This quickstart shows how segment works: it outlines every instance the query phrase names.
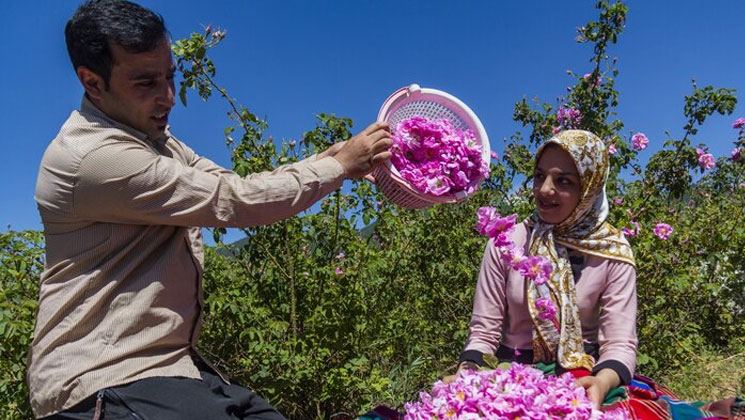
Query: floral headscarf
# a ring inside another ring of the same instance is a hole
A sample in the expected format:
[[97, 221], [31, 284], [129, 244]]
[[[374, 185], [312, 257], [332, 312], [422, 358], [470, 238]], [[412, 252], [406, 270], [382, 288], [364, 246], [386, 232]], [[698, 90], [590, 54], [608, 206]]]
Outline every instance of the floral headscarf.
[[[609, 207], [605, 189], [609, 168], [608, 154], [602, 141], [591, 132], [579, 130], [568, 130], [560, 133], [543, 144], [536, 153], [536, 162], [547, 145], [554, 144], [569, 154], [574, 162], [581, 180], [581, 196], [579, 204], [565, 220], [555, 225], [544, 223], [535, 211], [528, 223], [533, 227], [529, 245], [529, 254], [546, 258], [551, 262], [553, 270], [548, 281], [542, 284], [529, 283], [527, 287], [530, 314], [534, 325], [533, 334], [534, 361], [557, 361], [564, 369], [585, 368], [591, 371], [596, 361], [584, 352], [578, 306], [573, 276], [567, 249], [573, 249], [583, 253], [620, 261], [634, 265], [634, 258], [630, 245], [620, 231], [606, 221]], [[541, 319], [535, 302], [540, 299], [545, 302], [546, 298], [550, 299], [558, 310], [553, 318]]]

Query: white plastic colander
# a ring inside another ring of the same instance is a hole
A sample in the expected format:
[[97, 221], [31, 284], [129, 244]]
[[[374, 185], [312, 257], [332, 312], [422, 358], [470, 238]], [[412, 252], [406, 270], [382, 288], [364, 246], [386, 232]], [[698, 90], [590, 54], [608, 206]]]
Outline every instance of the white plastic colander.
[[[378, 115], [378, 120], [387, 122], [393, 131], [402, 120], [416, 116], [420, 116], [431, 120], [436, 119], [447, 119], [455, 129], [465, 130], [470, 129], [475, 135], [475, 141], [482, 146], [482, 158], [486, 162], [490, 162], [490, 147], [486, 131], [478, 118], [468, 106], [455, 97], [445, 92], [433, 89], [423, 88], [416, 84], [412, 84], [393, 93], [382, 105]], [[414, 209], [427, 207], [439, 203], [457, 203], [469, 197], [465, 191], [437, 196], [421, 192], [403, 178], [389, 160], [373, 171], [377, 186], [389, 200], [402, 207]], [[469, 186], [476, 190], [484, 178], [473, 179]]]

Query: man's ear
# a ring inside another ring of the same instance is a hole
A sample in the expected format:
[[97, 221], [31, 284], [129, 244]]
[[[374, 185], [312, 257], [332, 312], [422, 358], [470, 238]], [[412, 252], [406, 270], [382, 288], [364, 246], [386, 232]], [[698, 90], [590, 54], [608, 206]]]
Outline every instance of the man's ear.
[[79, 66], [77, 69], [77, 75], [87, 94], [91, 99], [97, 102], [101, 99], [103, 93], [106, 89], [105, 79], [85, 66]]

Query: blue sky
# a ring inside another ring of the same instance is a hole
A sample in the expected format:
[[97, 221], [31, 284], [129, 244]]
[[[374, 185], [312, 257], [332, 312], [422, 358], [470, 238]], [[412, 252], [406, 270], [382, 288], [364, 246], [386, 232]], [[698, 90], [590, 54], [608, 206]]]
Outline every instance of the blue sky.
[[[148, 0], [140, 3], [162, 14], [174, 39], [185, 37], [209, 24], [226, 29], [229, 36], [212, 54], [218, 70], [217, 78], [230, 94], [258, 115], [267, 117], [274, 138], [296, 138], [315, 125], [314, 114], [326, 112], [354, 119], [357, 131], [373, 121], [383, 100], [397, 88], [412, 83], [443, 90], [460, 98], [476, 112], [487, 130], [493, 150], [501, 153], [504, 139], [519, 128], [511, 119], [514, 103], [525, 96], [553, 101], [573, 82], [564, 71], [589, 72], [590, 47], [574, 42], [575, 28], [595, 17], [594, 1], [396, 1], [392, 0], [246, 1], [182, 1]], [[683, 97], [690, 92], [693, 76], [701, 86], [729, 87], [745, 93], [745, 28], [742, 24], [745, 1], [681, 1], [672, 2], [631, 0], [626, 29], [610, 52], [619, 57], [620, 116], [628, 130], [644, 131], [652, 141], [643, 158], [660, 148], [667, 131], [678, 137], [684, 124]], [[63, 28], [79, 1], [1, 1], [0, 6], [3, 61], [0, 67], [0, 141], [4, 156], [0, 171], [3, 195], [0, 216], [1, 229], [42, 229], [33, 196], [38, 165], [45, 148], [83, 94], [65, 51]], [[227, 125], [226, 104], [215, 98], [206, 104], [192, 94], [187, 107], [178, 106], [171, 115], [172, 132], [199, 153], [223, 165], [230, 165], [221, 130]], [[734, 115], [712, 118], [694, 141], [708, 144], [715, 156], [729, 155], [735, 135], [730, 122], [745, 115], [745, 106], [739, 103]]]

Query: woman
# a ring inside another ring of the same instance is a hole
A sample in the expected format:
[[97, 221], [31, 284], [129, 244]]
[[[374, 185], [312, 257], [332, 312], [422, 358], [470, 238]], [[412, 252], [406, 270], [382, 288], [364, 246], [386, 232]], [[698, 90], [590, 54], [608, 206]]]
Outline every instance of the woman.
[[[666, 390], [643, 378], [634, 376], [637, 345], [636, 328], [636, 275], [632, 250], [621, 232], [607, 222], [608, 208], [605, 186], [608, 174], [608, 154], [602, 141], [589, 131], [567, 130], [548, 141], [537, 150], [533, 192], [536, 208], [533, 216], [515, 228], [511, 235], [515, 251], [496, 246], [493, 239], [487, 244], [478, 280], [468, 340], [457, 370], [474, 369], [484, 364], [484, 355], [496, 355], [499, 361], [537, 364], [545, 370], [556, 373], [571, 372], [596, 406], [613, 401], [613, 407], [622, 406], [640, 418], [664, 418], [673, 416]], [[552, 271], [545, 284], [529, 280], [513, 267], [514, 252], [520, 254], [545, 257], [550, 263]], [[730, 417], [734, 399], [712, 408], [722, 417]], [[535, 304], [548, 299], [557, 310], [547, 316]], [[691, 418], [706, 417], [712, 414], [694, 407], [697, 413]]]

